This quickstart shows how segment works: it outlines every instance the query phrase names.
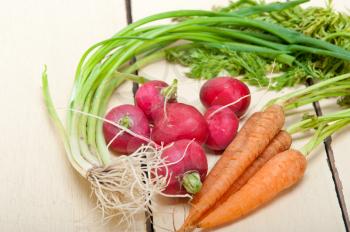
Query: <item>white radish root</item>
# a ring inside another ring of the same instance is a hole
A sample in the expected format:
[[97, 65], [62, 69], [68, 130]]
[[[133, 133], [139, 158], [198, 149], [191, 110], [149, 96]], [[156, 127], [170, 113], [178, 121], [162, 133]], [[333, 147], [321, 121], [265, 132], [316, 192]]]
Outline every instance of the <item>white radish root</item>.
[[144, 212], [150, 209], [151, 198], [157, 193], [163, 191], [167, 184], [167, 175], [163, 176], [159, 176], [155, 170], [160, 167], [166, 166], [165, 162], [160, 156], [162, 153], [163, 148], [157, 149], [149, 145], [144, 145], [132, 154], [128, 156], [119, 156], [114, 159], [112, 164], [104, 167], [95, 167], [89, 170], [87, 174], [87, 179], [91, 184], [92, 195], [96, 195], [97, 205], [101, 210], [103, 214], [103, 218], [107, 220], [116, 217], [120, 224], [124, 223], [128, 226], [132, 226], [134, 221], [134, 216], [140, 212]]
[[[166, 157], [161, 159], [161, 155], [164, 149], [168, 148], [171, 144], [165, 147], [155, 148], [152, 143], [142, 146], [132, 154], [127, 156], [119, 156], [113, 159], [113, 164], [101, 167], [95, 167], [89, 170], [87, 174], [87, 179], [91, 185], [92, 194], [96, 197], [97, 202], [97, 206], [102, 212], [102, 216], [104, 220], [109, 220], [116, 217], [120, 224], [125, 224], [129, 229], [133, 225], [136, 214], [148, 211], [149, 215], [152, 208], [151, 203], [152, 197], [156, 194], [165, 195], [161, 192], [166, 188], [168, 184], [167, 180], [169, 175], [167, 166], [179, 162], [184, 158], [182, 157], [175, 163], [170, 163], [166, 162]], [[166, 175], [158, 175], [156, 170], [164, 166], [166, 169]], [[186, 195], [179, 195], [176, 197], [190, 197], [187, 193]]]

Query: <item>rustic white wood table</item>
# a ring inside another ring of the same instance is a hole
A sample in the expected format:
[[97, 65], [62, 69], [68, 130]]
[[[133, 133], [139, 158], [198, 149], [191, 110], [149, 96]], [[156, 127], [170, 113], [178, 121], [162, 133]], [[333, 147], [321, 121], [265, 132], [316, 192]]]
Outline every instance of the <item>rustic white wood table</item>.
[[[109, 37], [133, 20], [159, 12], [178, 9], [209, 9], [214, 5], [226, 4], [227, 0], [175, 0], [171, 1], [157, 0], [73, 0], [46, 0], [12, 1], [0, 0], [0, 77], [1, 81], [0, 100], [1, 113], [0, 118], [0, 184], [0, 231], [8, 232], [17, 231], [123, 231], [112, 224], [101, 224], [99, 211], [94, 210], [94, 202], [90, 197], [88, 184], [71, 167], [66, 158], [62, 144], [48, 118], [43, 103], [41, 92], [41, 74], [44, 64], [48, 65], [53, 98], [58, 107], [65, 108], [71, 89], [75, 68], [82, 53], [89, 45]], [[312, 153], [306, 176], [300, 184], [261, 209], [240, 221], [215, 231], [282, 231], [286, 232], [331, 231], [346, 231], [349, 227], [348, 217], [350, 205], [350, 184], [349, 127], [344, 132], [340, 133]], [[139, 71], [141, 74], [152, 79], [170, 80], [174, 78], [180, 79], [179, 91], [180, 101], [192, 104], [201, 109], [197, 94], [201, 83], [184, 78], [185, 69], [181, 67], [159, 62]], [[188, 210], [184, 200], [172, 200], [156, 197], [153, 201], [154, 208], [152, 226], [148, 225], [148, 231], [172, 231], [179, 226]], [[125, 83], [113, 97], [113, 104], [124, 103], [132, 103], [132, 83]], [[331, 112], [337, 109], [333, 100], [320, 103], [323, 112]], [[137, 221], [137, 231], [147, 231], [145, 216], [141, 214]], [[254, 105], [260, 106], [277, 92], [254, 98]], [[339, 11], [350, 7], [350, 1], [334, 0], [334, 4]], [[324, 5], [324, 0], [311, 0], [311, 5]], [[316, 108], [310, 104], [301, 110], [314, 112]], [[211, 167], [218, 157], [208, 153]], [[297, 139], [294, 147], [299, 148], [306, 140]], [[287, 123], [298, 120], [298, 116], [290, 116]], [[64, 118], [65, 113], [63, 109], [60, 113]]]

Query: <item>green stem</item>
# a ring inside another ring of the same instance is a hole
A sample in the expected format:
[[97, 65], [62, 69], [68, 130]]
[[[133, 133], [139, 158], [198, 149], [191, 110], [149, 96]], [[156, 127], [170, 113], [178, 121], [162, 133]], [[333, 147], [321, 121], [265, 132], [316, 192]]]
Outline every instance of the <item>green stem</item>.
[[300, 148], [300, 152], [306, 156], [308, 156], [312, 150], [313, 150], [325, 140], [323, 139], [325, 139], [346, 126], [350, 124], [350, 118], [348, 117], [336, 121], [333, 123], [329, 125], [321, 125], [314, 135], [306, 145], [301, 149]]
[[338, 92], [322, 93], [318, 94], [317, 92], [313, 93], [310, 93], [309, 95], [301, 97], [302, 98], [292, 100], [294, 101], [287, 104], [284, 105], [284, 110], [287, 111], [298, 108], [305, 105], [319, 101], [327, 98], [336, 97], [346, 96], [349, 95], [349, 89], [345, 89]]
[[348, 32], [335, 32], [337, 33], [333, 33], [329, 35], [322, 38], [322, 39], [326, 41], [329, 40], [330, 40], [337, 37], [350, 37], [350, 33]]
[[225, 42], [219, 43], [201, 42], [197, 44], [199, 44], [208, 47], [218, 48], [223, 49], [223, 48], [226, 49], [237, 51], [246, 52], [250, 52], [274, 55], [277, 57], [279, 55], [281, 55], [288, 52], [276, 50], [260, 46], [255, 45], [251, 45], [242, 43], [234, 42]]
[[162, 96], [163, 96], [167, 99], [172, 100], [176, 100], [177, 98], [177, 83], [178, 83], [177, 79], [174, 79], [172, 84], [169, 86], [165, 88], [163, 88], [161, 92]]
[[288, 48], [289, 51], [296, 52], [302, 52], [319, 55], [324, 56], [334, 57], [340, 59], [350, 61], [349, 56], [350, 55], [343, 52], [340, 52], [334, 49], [332, 50], [334, 51], [327, 50], [311, 47], [311, 45], [306, 46], [296, 45], [289, 45]]
[[[97, 104], [99, 105], [97, 115], [103, 115], [106, 111], [109, 100], [115, 89], [121, 85], [125, 80], [121, 74], [120, 78], [115, 78], [110, 82], [108, 86], [102, 85], [103, 90], [104, 94], [101, 98]], [[110, 155], [110, 154], [106, 145], [105, 139], [103, 133], [103, 122], [99, 120], [99, 121], [96, 122], [96, 128], [91, 133], [95, 134], [96, 141], [96, 145], [101, 156], [104, 164], [108, 164], [111, 162]]]
[[208, 32], [218, 35], [225, 36], [229, 38], [232, 38], [240, 40], [245, 42], [252, 43], [254, 44], [263, 46], [277, 50], [281, 50], [283, 51], [287, 50], [287, 45], [285, 45], [278, 43], [265, 40], [267, 39], [262, 39], [251, 34], [245, 33], [244, 31], [232, 29], [215, 27], [202, 26], [198, 25], [190, 25], [189, 27], [185, 27], [175, 31], [177, 32], [181, 32], [185, 30], [191, 31]]
[[165, 50], [161, 50], [159, 51], [154, 53], [148, 56], [144, 57], [140, 58], [142, 59], [137, 59], [137, 61], [133, 64], [121, 71], [124, 73], [132, 73], [150, 64], [163, 59], [164, 58], [166, 53]]
[[327, 88], [331, 85], [335, 84], [337, 82], [350, 78], [350, 73], [342, 75], [341, 75], [318, 83], [314, 85], [308, 87], [291, 93], [289, 93], [283, 96], [273, 99], [266, 104], [266, 106], [269, 106], [273, 104], [278, 104], [284, 107], [290, 104], [295, 103], [302, 97], [307, 95], [308, 94], [312, 93], [317, 94], [317, 90], [318, 91], [323, 88]]
[[131, 128], [133, 123], [130, 117], [130, 116], [127, 115], [123, 117], [118, 121], [118, 124], [128, 129]]
[[258, 14], [265, 12], [281, 11], [286, 9], [295, 7], [296, 6], [309, 1], [310, 0], [294, 0], [296, 1], [291, 1], [280, 3], [282, 2], [276, 2], [268, 4], [265, 4], [248, 7], [242, 8], [235, 11], [233, 12], [241, 16], [248, 16]]
[[291, 134], [299, 133], [305, 131], [319, 127], [320, 124], [325, 124], [329, 123], [346, 118], [350, 118], [350, 109], [347, 109], [339, 111], [329, 114], [317, 117], [316, 116], [309, 118], [303, 120], [294, 124], [289, 127], [288, 127], [286, 131]]
[[194, 172], [189, 172], [185, 173], [182, 180], [182, 184], [186, 191], [191, 194], [195, 194], [199, 192], [201, 190], [202, 184], [200, 176], [198, 172], [196, 171], [192, 171]]
[[67, 134], [61, 121], [60, 120], [53, 104], [49, 89], [46, 70], [46, 65], [43, 73], [42, 76], [43, 93], [45, 104], [49, 114], [52, 121], [56, 127], [60, 134], [69, 160], [73, 167], [84, 177], [86, 176], [86, 171], [89, 170], [92, 166], [90, 163], [85, 160], [80, 156], [72, 152], [71, 149], [69, 138]]

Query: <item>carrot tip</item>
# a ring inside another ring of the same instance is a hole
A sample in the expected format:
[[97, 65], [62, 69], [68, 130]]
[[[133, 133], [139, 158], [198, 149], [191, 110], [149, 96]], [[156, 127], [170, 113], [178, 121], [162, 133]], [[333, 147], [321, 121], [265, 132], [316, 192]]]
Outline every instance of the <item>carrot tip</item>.
[[189, 227], [184, 224], [185, 225], [180, 226], [182, 227], [175, 232], [191, 232], [197, 227], [193, 226], [189, 226]]

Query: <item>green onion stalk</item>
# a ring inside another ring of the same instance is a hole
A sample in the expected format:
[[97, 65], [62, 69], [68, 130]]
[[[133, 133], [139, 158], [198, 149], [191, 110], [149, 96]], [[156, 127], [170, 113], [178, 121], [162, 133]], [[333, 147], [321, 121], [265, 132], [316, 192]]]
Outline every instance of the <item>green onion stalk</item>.
[[[91, 183], [92, 189], [96, 196], [98, 205], [106, 215], [121, 215], [127, 218], [140, 210], [147, 210], [150, 206], [150, 197], [156, 192], [161, 192], [165, 185], [165, 177], [159, 177], [153, 172], [157, 167], [164, 164], [160, 158], [159, 151], [149, 144], [142, 147], [134, 154], [127, 156], [119, 156], [113, 159], [107, 147], [102, 131], [103, 117], [107, 109], [107, 105], [112, 94], [122, 83], [129, 80], [140, 83], [148, 80], [132, 74], [136, 70], [164, 58], [169, 51], [176, 50], [185, 50], [190, 46], [224, 47], [233, 51], [256, 52], [285, 63], [287, 65], [298, 65], [294, 56], [300, 53], [318, 54], [344, 60], [350, 61], [350, 52], [326, 41], [315, 39], [292, 30], [287, 29], [279, 25], [245, 17], [250, 15], [284, 9], [297, 5], [306, 1], [298, 0], [285, 3], [277, 3], [267, 4], [262, 7], [252, 7], [232, 13], [196, 10], [185, 10], [165, 12], [144, 18], [129, 25], [120, 31], [111, 38], [100, 42], [89, 48], [83, 55], [77, 67], [65, 127], [59, 118], [50, 95], [47, 78], [46, 67], [43, 73], [42, 78], [44, 99], [50, 116], [57, 128], [62, 138], [68, 158], [74, 168]], [[180, 17], [193, 17], [181, 22], [150, 26], [146, 24], [164, 19], [172, 19]], [[265, 33], [240, 33], [241, 28], [259, 29]], [[107, 122], [125, 130], [125, 133], [133, 133], [120, 125]], [[139, 60], [134, 64], [130, 65], [130, 61], [135, 56]], [[178, 45], [177, 41], [184, 41]], [[227, 29], [227, 24], [232, 27]], [[306, 104], [306, 100], [300, 104]], [[313, 100], [318, 99], [315, 95]]]

